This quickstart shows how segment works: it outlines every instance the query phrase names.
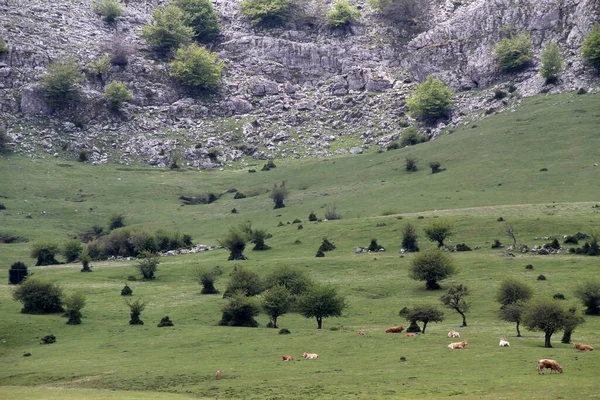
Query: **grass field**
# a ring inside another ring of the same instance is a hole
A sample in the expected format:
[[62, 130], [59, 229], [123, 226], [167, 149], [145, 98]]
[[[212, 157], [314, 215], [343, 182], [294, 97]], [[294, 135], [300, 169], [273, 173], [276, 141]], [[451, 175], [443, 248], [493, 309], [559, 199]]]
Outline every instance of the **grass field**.
[[[572, 292], [576, 284], [599, 274], [597, 258], [564, 254], [541, 256], [526, 253], [507, 258], [489, 247], [495, 238], [509, 245], [505, 224], [514, 224], [518, 242], [532, 246], [597, 226], [600, 200], [598, 143], [600, 96], [568, 94], [527, 99], [520, 108], [465, 126], [428, 143], [393, 151], [323, 160], [275, 161], [277, 168], [261, 173], [262, 162], [251, 167], [260, 171], [251, 175], [246, 168], [217, 171], [175, 171], [139, 166], [109, 165], [95, 166], [50, 158], [30, 158], [9, 154], [0, 159], [0, 200], [7, 208], [0, 211], [0, 235], [24, 236], [29, 242], [0, 244], [0, 398], [31, 399], [160, 399], [175, 398], [330, 399], [457, 398], [553, 398], [578, 399], [598, 396], [600, 389], [594, 367], [598, 365], [596, 352], [578, 352], [560, 341], [561, 333], [553, 335], [553, 349], [543, 349], [543, 334], [524, 330], [524, 337], [517, 339], [514, 324], [498, 321], [494, 294], [502, 278], [516, 275], [534, 287], [536, 296], [547, 297], [563, 292], [567, 305], [578, 304]], [[37, 275], [59, 282], [67, 293], [82, 288], [88, 300], [82, 325], [70, 326], [58, 315], [20, 315], [21, 304], [11, 300], [13, 288], [7, 285], [9, 265], [20, 259], [33, 266], [29, 253], [32, 241], [65, 240], [95, 224], [105, 225], [113, 212], [124, 214], [126, 225], [173, 229], [192, 235], [196, 243], [216, 245], [230, 227], [247, 220], [273, 234], [266, 252], [245, 251], [250, 260], [228, 263], [226, 250], [162, 258], [156, 280], [128, 282], [136, 297], [150, 301], [142, 316], [145, 326], [128, 326], [129, 310], [119, 292], [130, 275], [135, 275], [134, 261], [93, 261], [94, 273], [82, 274], [78, 264], [29, 268]], [[242, 265], [264, 276], [282, 264], [306, 270], [315, 280], [334, 283], [349, 302], [343, 317], [324, 320], [324, 330], [316, 330], [316, 322], [291, 313], [280, 318], [279, 325], [293, 333], [279, 336], [277, 329], [266, 329], [267, 316], [259, 315], [260, 328], [219, 327], [220, 307], [226, 302], [219, 295], [203, 296], [193, 277], [194, 268], [220, 265], [226, 273], [216, 281], [222, 291], [234, 265]], [[460, 272], [435, 291], [426, 291], [423, 283], [410, 280], [406, 273], [412, 255], [400, 255], [401, 230], [408, 221], [419, 228], [421, 248], [430, 246], [421, 229], [435, 217], [453, 222], [456, 232], [450, 244], [465, 243], [480, 250], [451, 254]], [[467, 327], [458, 329], [461, 316], [447, 309], [442, 323], [428, 325], [427, 333], [414, 338], [384, 333], [388, 326], [405, 324], [397, 314], [406, 305], [439, 304], [439, 298], [453, 282], [467, 284], [472, 291]], [[224, 192], [233, 188], [252, 196], [235, 201], [229, 192], [210, 205], [183, 206], [177, 196]], [[587, 316], [586, 322], [574, 332], [573, 341], [599, 346], [600, 318]], [[290, 191], [285, 208], [274, 210], [266, 190], [284, 180]], [[555, 358], [564, 368], [564, 374], [538, 376], [534, 367], [539, 358]], [[322, 219], [326, 206], [334, 204], [343, 218], [339, 220], [311, 223], [306, 219], [312, 210]], [[469, 343], [466, 350], [448, 350], [448, 329], [458, 330]], [[379, 254], [354, 254], [357, 246], [367, 247], [373, 237], [387, 250]], [[313, 257], [324, 236], [338, 246], [323, 258]], [[418, 159], [419, 171], [409, 174], [403, 170], [407, 155]], [[432, 175], [426, 164], [437, 159], [446, 171]], [[39, 345], [39, 338], [52, 332], [57, 338], [56, 344]], [[174, 321], [175, 327], [155, 327], [166, 314]], [[318, 360], [303, 360], [303, 351], [320, 353]], [[498, 348], [501, 335], [510, 340], [512, 348]], [[295, 356], [294, 362], [281, 362], [282, 354]], [[297, 218], [302, 220], [303, 230], [290, 222]], [[222, 380], [214, 379], [216, 369], [222, 370]], [[548, 280], [536, 280], [543, 273]]]

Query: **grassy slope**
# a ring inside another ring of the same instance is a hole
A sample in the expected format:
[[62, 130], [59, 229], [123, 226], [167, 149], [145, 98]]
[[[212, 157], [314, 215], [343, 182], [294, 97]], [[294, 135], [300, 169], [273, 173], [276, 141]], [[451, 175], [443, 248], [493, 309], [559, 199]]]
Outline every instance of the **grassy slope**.
[[[174, 228], [191, 233], [197, 242], [216, 244], [230, 226], [247, 219], [273, 233], [270, 252], [247, 252], [251, 259], [243, 264], [264, 274], [282, 264], [308, 269], [314, 278], [335, 283], [348, 298], [349, 308], [342, 318], [325, 320], [325, 331], [317, 332], [316, 323], [293, 314], [282, 317], [279, 324], [293, 332], [283, 337], [274, 330], [215, 327], [223, 300], [218, 296], [200, 296], [191, 276], [194, 267], [222, 265], [226, 273], [216, 285], [222, 289], [232, 267], [223, 251], [163, 259], [156, 282], [131, 282], [134, 294], [150, 300], [143, 327], [128, 327], [128, 310], [118, 293], [129, 275], [134, 273], [130, 263], [98, 262], [93, 274], [81, 274], [77, 265], [34, 269], [36, 274], [61, 282], [66, 291], [84, 288], [88, 301], [83, 325], [71, 327], [61, 317], [19, 315], [20, 305], [10, 299], [11, 287], [0, 285], [0, 360], [0, 397], [11, 397], [15, 385], [73, 388], [75, 397], [102, 398], [102, 392], [80, 392], [84, 389], [117, 389], [116, 398], [135, 398], [128, 390], [164, 391], [219, 398], [393, 398], [397, 397], [542, 398], [538, 388], [564, 398], [580, 398], [595, 394], [594, 353], [576, 353], [554, 336], [555, 349], [543, 349], [541, 334], [528, 332], [526, 338], [514, 339], [514, 326], [496, 321], [493, 294], [504, 275], [521, 276], [545, 297], [562, 291], [572, 303], [573, 284], [595, 273], [597, 260], [566, 255], [546, 257], [523, 255], [513, 258], [502, 258], [485, 242], [498, 238], [505, 242], [504, 224], [496, 221], [499, 216], [516, 225], [520, 243], [543, 244], [533, 237], [567, 235], [597, 225], [598, 173], [595, 144], [600, 97], [568, 95], [532, 98], [514, 113], [506, 113], [416, 147], [384, 153], [328, 160], [291, 163], [277, 161], [277, 169], [250, 174], [246, 171], [175, 172], [149, 168], [83, 165], [53, 160], [31, 160], [13, 155], [0, 160], [0, 194], [7, 208], [0, 216], [0, 233], [26, 236], [32, 240], [65, 238], [94, 224], [104, 225], [112, 212], [124, 213], [127, 224]], [[401, 323], [397, 310], [415, 303], [437, 303], [441, 292], [428, 292], [405, 276], [410, 256], [399, 258], [400, 230], [408, 220], [420, 227], [435, 215], [453, 221], [457, 232], [452, 241], [484, 246], [481, 250], [453, 255], [461, 272], [449, 281], [467, 283], [473, 291], [469, 327], [460, 331], [469, 341], [468, 350], [450, 352], [445, 332], [460, 325], [460, 317], [447, 310], [445, 322], [429, 326], [427, 335], [414, 338], [384, 334], [385, 327]], [[176, 196], [235, 188], [245, 193], [257, 188], [268, 188], [284, 179], [292, 191], [284, 209], [273, 211], [267, 194], [235, 201], [230, 193], [211, 205], [182, 207]], [[0, 282], [7, 282], [7, 266], [18, 259], [27, 260], [29, 244], [0, 245]], [[544, 357], [559, 359], [565, 368], [564, 375], [536, 377], [535, 360]], [[593, 344], [600, 329], [599, 319], [590, 317], [575, 333], [574, 341]], [[321, 216], [327, 203], [335, 203], [344, 219], [314, 224], [305, 222], [310, 210]], [[372, 237], [389, 249], [385, 254], [355, 255], [355, 246], [367, 246]], [[313, 257], [323, 236], [331, 238], [339, 247], [321, 260]], [[281, 354], [299, 356], [305, 351], [321, 353], [320, 360], [280, 363]], [[422, 170], [410, 175], [402, 171], [405, 156], [417, 157]], [[425, 165], [437, 159], [447, 171], [431, 176]], [[38, 346], [38, 338], [51, 332], [59, 338], [55, 345]], [[155, 326], [164, 315], [170, 315], [176, 327], [159, 329]], [[302, 218], [304, 229], [276, 224]], [[498, 337], [507, 336], [514, 347], [498, 349]], [[223, 371], [223, 380], [216, 382], [213, 377], [217, 368]], [[34, 388], [21, 398], [38, 398]], [[355, 335], [358, 328], [368, 332], [364, 339]], [[546, 274], [548, 281], [536, 281], [538, 274]], [[331, 326], [344, 326], [344, 330], [328, 331]], [[262, 327], [268, 320], [262, 315], [259, 319]], [[533, 271], [523, 269], [531, 262]], [[235, 206], [241, 213], [230, 214]]]

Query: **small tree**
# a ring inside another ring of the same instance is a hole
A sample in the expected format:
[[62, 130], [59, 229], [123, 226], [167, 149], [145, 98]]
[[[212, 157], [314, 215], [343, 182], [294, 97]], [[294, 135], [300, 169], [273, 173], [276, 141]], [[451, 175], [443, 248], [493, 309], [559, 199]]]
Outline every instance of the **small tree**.
[[584, 323], [585, 321], [583, 317], [579, 315], [576, 308], [572, 307], [566, 312], [566, 316], [564, 329], [563, 336], [561, 339], [561, 343], [567, 344], [571, 342], [571, 337], [576, 327]]
[[309, 222], [317, 222], [318, 220], [317, 216], [316, 215], [313, 211], [311, 211], [308, 218]]
[[109, 221], [109, 230], [112, 230], [123, 227], [125, 226], [124, 221], [125, 217], [121, 214], [115, 213], [110, 216]]
[[431, 170], [432, 174], [438, 173], [443, 171], [443, 169], [441, 169], [441, 163], [438, 161], [433, 161], [428, 163]]
[[324, 214], [324, 218], [327, 220], [337, 220], [341, 219], [341, 215], [337, 212], [337, 208], [335, 203], [330, 203], [326, 205], [326, 210]]
[[113, 111], [119, 111], [123, 106], [123, 104], [130, 101], [132, 97], [131, 92], [129, 91], [124, 83], [117, 81], [112, 81], [107, 86], [103, 95], [108, 104], [109, 109]]
[[288, 312], [293, 304], [293, 297], [286, 287], [281, 285], [277, 286], [273, 286], [265, 292], [261, 301], [261, 306], [263, 310], [270, 317], [272, 328], [278, 328], [277, 323], [277, 319]]
[[503, 39], [498, 45], [494, 47], [494, 54], [497, 60], [497, 64], [500, 69], [507, 72], [515, 71], [526, 66], [530, 63], [533, 57], [532, 43], [530, 35], [527, 33], [520, 33], [518, 35]]
[[247, 296], [255, 296], [259, 294], [264, 290], [264, 286], [259, 276], [256, 272], [245, 269], [240, 266], [235, 266], [231, 274], [225, 291], [222, 298], [226, 298], [231, 296], [235, 293], [243, 293]]
[[82, 249], [82, 243], [78, 240], [73, 239], [67, 241], [63, 243], [62, 248], [62, 255], [66, 258], [66, 262], [69, 263], [73, 262], [79, 259]]
[[284, 286], [293, 296], [297, 296], [306, 293], [310, 288], [314, 284], [306, 272], [302, 271], [302, 270], [290, 268], [286, 266], [281, 266], [276, 269], [269, 275], [265, 278], [265, 287], [270, 288], [278, 286]]
[[523, 316], [523, 322], [528, 329], [534, 331], [540, 331], [544, 332], [545, 338], [545, 342], [544, 347], [548, 348], [552, 348], [551, 340], [551, 336], [556, 332], [564, 329], [567, 321], [567, 313], [560, 302], [556, 300], [535, 299], [528, 302]]
[[448, 278], [456, 273], [456, 269], [449, 255], [446, 254], [438, 249], [431, 249], [418, 253], [414, 255], [409, 267], [409, 277], [415, 280], [421, 281], [425, 281], [427, 290], [435, 290], [440, 289], [439, 281]]
[[514, 225], [510, 224], [506, 226], [506, 233], [509, 238], [513, 240], [513, 249], [517, 248], [516, 247], [516, 231]]
[[185, 12], [185, 24], [193, 29], [195, 38], [201, 42], [210, 42], [216, 39], [220, 33], [221, 27], [218, 16], [210, 0], [175, 0], [174, 4]]
[[93, 60], [87, 64], [86, 68], [86, 72], [90, 75], [97, 78], [100, 82], [102, 87], [104, 87], [104, 83], [106, 78], [110, 75], [111, 71], [110, 57], [106, 53], [104, 55]]
[[255, 299], [247, 297], [243, 291], [232, 293], [227, 304], [222, 307], [222, 317], [217, 325], [228, 326], [257, 327], [259, 323], [253, 318], [260, 313], [260, 308]]
[[426, 81], [417, 86], [415, 94], [408, 99], [406, 103], [410, 112], [417, 118], [427, 120], [434, 120], [447, 117], [453, 105], [452, 100], [454, 93], [443, 81], [429, 74]]
[[81, 324], [81, 316], [82, 318], [81, 309], [85, 308], [86, 300], [84, 294], [80, 291], [76, 291], [67, 296], [64, 301], [64, 306], [68, 320], [66, 324], [76, 325]]
[[417, 161], [415, 158], [411, 157], [406, 157], [405, 162], [405, 168], [407, 172], [416, 172], [418, 169], [417, 165]]
[[159, 258], [157, 255], [149, 252], [145, 252], [140, 255], [143, 257], [134, 267], [142, 274], [144, 280], [150, 280], [155, 279], [155, 273], [158, 269], [158, 264], [160, 263]]
[[399, 313], [400, 316], [406, 318], [413, 326], [413, 324], [417, 325], [418, 322], [423, 322], [422, 334], [425, 334], [427, 325], [430, 322], [442, 322], [444, 319], [444, 313], [440, 310], [434, 306], [428, 305], [417, 305], [411, 309], [403, 308]]
[[449, 308], [454, 310], [461, 315], [463, 321], [461, 327], [467, 327], [466, 317], [465, 313], [469, 310], [469, 304], [467, 303], [466, 298], [470, 294], [468, 289], [466, 285], [460, 284], [453, 284], [448, 290], [446, 294], [441, 297], [441, 301], [443, 305]]
[[129, 299], [125, 301], [127, 305], [130, 309], [130, 318], [129, 325], [143, 325], [144, 323], [140, 318], [141, 313], [149, 302], [139, 298], [134, 301], [129, 300]]
[[178, 80], [184, 85], [192, 88], [205, 89], [214, 88], [218, 86], [221, 78], [221, 73], [224, 66], [223, 62], [218, 59], [218, 54], [210, 51], [205, 48], [194, 43], [177, 49], [173, 60], [169, 64], [169, 75]]
[[496, 294], [496, 301], [500, 303], [503, 306], [520, 302], [525, 302], [532, 298], [533, 293], [533, 289], [526, 283], [514, 277], [506, 277], [500, 284]]
[[289, 190], [285, 187], [285, 182], [282, 182], [278, 187], [276, 183], [271, 192], [271, 197], [274, 203], [274, 209], [277, 209], [285, 207], [284, 201], [289, 194]]
[[257, 251], [267, 250], [270, 249], [270, 246], [266, 245], [265, 242], [267, 239], [272, 238], [272, 235], [263, 229], [253, 229], [249, 235], [250, 238], [249, 241], [255, 244], [252, 250]]
[[111, 24], [115, 22], [116, 19], [122, 15], [122, 6], [115, 0], [96, 0], [93, 4], [94, 11], [103, 16], [103, 17], [106, 22]]
[[600, 315], [600, 282], [596, 279], [589, 279], [585, 282], [582, 282], [576, 287], [574, 293], [577, 298], [580, 299], [586, 308], [585, 313], [589, 315]]
[[12, 264], [9, 270], [9, 279], [8, 283], [16, 285], [22, 282], [29, 275], [27, 266], [23, 262], [19, 261]]
[[248, 18], [253, 24], [272, 25], [280, 24], [288, 18], [290, 6], [289, 0], [244, 0], [239, 4], [242, 14]]
[[216, 279], [216, 275], [215, 270], [208, 271], [204, 269], [198, 268], [195, 272], [195, 276], [198, 282], [202, 287], [201, 294], [217, 294], [220, 292], [215, 288], [214, 283]]
[[304, 294], [299, 297], [297, 305], [298, 312], [306, 318], [316, 318], [317, 324], [317, 329], [322, 329], [323, 318], [332, 317], [338, 317], [342, 315], [342, 311], [347, 307], [344, 297], [338, 293], [336, 288], [329, 284], [327, 285], [314, 285]]
[[33, 243], [31, 251], [31, 257], [36, 259], [36, 266], [40, 266], [49, 265], [59, 264], [55, 257], [60, 251], [59, 247], [56, 243], [50, 242], [37, 242]]
[[230, 227], [229, 231], [225, 238], [219, 241], [219, 244], [226, 249], [230, 251], [230, 254], [228, 260], [232, 260], [236, 261], [241, 260], [246, 260], [247, 258], [243, 253], [246, 246], [247, 240], [247, 234], [238, 227]]
[[438, 248], [442, 248], [445, 247], [444, 241], [449, 237], [453, 236], [453, 226], [450, 222], [441, 220], [434, 220], [426, 226], [425, 225], [424, 231], [427, 237], [433, 242], [437, 242]]
[[159, 6], [152, 12], [152, 20], [150, 24], [143, 26], [141, 35], [148, 43], [153, 50], [161, 53], [165, 53], [174, 49], [181, 45], [185, 45], [191, 42], [194, 35], [194, 30], [185, 25], [185, 16], [184, 11], [172, 4]]
[[521, 301], [516, 302], [504, 305], [500, 308], [498, 316], [502, 320], [508, 322], [512, 322], [516, 323], [517, 337], [521, 337], [520, 324], [523, 318], [523, 314], [525, 310], [525, 302]]
[[419, 250], [418, 244], [417, 242], [418, 236], [416, 232], [416, 228], [410, 223], [407, 223], [403, 229], [402, 234], [403, 234], [402, 243], [401, 247], [406, 251], [411, 252], [418, 252]]
[[348, 25], [357, 20], [361, 15], [360, 11], [349, 3], [349, 0], [336, 0], [333, 5], [331, 9], [327, 12], [326, 16], [326, 20], [328, 25], [335, 28]]
[[80, 70], [75, 58], [69, 57], [67, 58], [57, 59], [48, 65], [47, 72], [42, 78], [41, 85], [44, 91], [45, 97], [49, 104], [57, 109], [63, 109], [78, 102], [80, 98], [80, 91], [79, 84], [83, 81], [84, 77]]
[[598, 71], [600, 71], [600, 24], [595, 24], [592, 29], [592, 30], [585, 38], [582, 44], [581, 53], [582, 57], [586, 62], [589, 65], [593, 67]]
[[24, 304], [21, 313], [28, 314], [39, 314], [63, 312], [64, 310], [62, 306], [63, 302], [63, 292], [59, 285], [35, 276], [32, 276], [17, 286], [13, 294], [13, 299]]
[[540, 75], [545, 79], [547, 83], [555, 81], [562, 69], [564, 59], [561, 54], [558, 44], [555, 42], [550, 42], [544, 49], [541, 55]]

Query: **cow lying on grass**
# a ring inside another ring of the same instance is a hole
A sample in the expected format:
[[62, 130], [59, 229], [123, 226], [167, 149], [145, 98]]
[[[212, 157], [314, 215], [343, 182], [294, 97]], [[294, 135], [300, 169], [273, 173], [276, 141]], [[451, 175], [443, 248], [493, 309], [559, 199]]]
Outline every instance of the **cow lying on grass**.
[[563, 373], [563, 369], [562, 368], [555, 360], [547, 359], [542, 359], [538, 361], [537, 366], [537, 370], [538, 374], [544, 374], [544, 368], [547, 368], [551, 370], [551, 374], [555, 371], [557, 371], [561, 373]]
[[499, 346], [502, 347], [510, 347], [510, 343], [503, 338], [500, 338]]
[[463, 349], [466, 347], [467, 343], [467, 342], [465, 339], [464, 341], [452, 343], [448, 345], [448, 348], [453, 349]]
[[414, 337], [417, 335], [414, 333], [406, 333], [406, 335], [404, 336], [410, 337]]
[[448, 333], [448, 338], [460, 338], [460, 336], [459, 332], [452, 330], [451, 329]]
[[594, 350], [592, 346], [583, 344], [574, 344], [573, 347], [575, 349], [583, 351], [592, 351]]
[[306, 359], [314, 359], [318, 358], [318, 354], [314, 353], [308, 353], [304, 352], [303, 357]]
[[401, 333], [404, 329], [404, 327], [402, 326], [395, 326], [386, 329], [386, 333]]
[[365, 333], [361, 330], [359, 330], [358, 333], [359, 336], [365, 336]]
[[283, 357], [282, 355], [282, 361], [292, 361], [294, 360], [293, 356], [288, 356], [284, 355]]

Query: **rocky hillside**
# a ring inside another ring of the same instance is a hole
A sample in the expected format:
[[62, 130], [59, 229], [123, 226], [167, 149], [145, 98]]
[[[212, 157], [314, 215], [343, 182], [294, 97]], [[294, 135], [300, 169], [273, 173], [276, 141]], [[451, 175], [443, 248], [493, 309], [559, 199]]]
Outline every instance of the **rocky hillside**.
[[[436, 74], [457, 90], [456, 105], [450, 119], [429, 130], [432, 136], [448, 125], [452, 126], [518, 105], [520, 96], [597, 86], [597, 75], [584, 65], [579, 55], [582, 40], [599, 18], [600, 0], [428, 0], [427, 12], [417, 21], [394, 23], [373, 12], [363, 0], [355, 1], [362, 13], [359, 22], [346, 28], [330, 29], [322, 21], [329, 5], [319, 0], [296, 0], [292, 19], [283, 27], [266, 29], [253, 26], [240, 13], [237, 0], [214, 0], [223, 27], [221, 39], [211, 49], [218, 52], [225, 64], [222, 86], [215, 92], [191, 95], [168, 78], [167, 60], [156, 58], [138, 35], [143, 25], [151, 21], [151, 11], [165, 0], [126, 0], [123, 15], [111, 26], [95, 13], [90, 0], [0, 0], [0, 30], [10, 50], [0, 54], [0, 115], [18, 151], [38, 156], [41, 150], [56, 157], [75, 158], [82, 151], [87, 151], [92, 162], [130, 162], [142, 160], [154, 165], [167, 165], [174, 160], [194, 168], [210, 168], [227, 165], [234, 161], [286, 157], [324, 156], [384, 148], [415, 121], [405, 115], [405, 100], [428, 74]], [[90, 76], [84, 83], [84, 102], [67, 116], [52, 114], [38, 83], [50, 60], [74, 55], [82, 67], [116, 46], [125, 47], [130, 54], [127, 66], [113, 66], [110, 79], [125, 81], [134, 98], [121, 114], [110, 114], [102, 97], [102, 83]], [[512, 75], [503, 74], [496, 68], [492, 49], [507, 33], [530, 31], [537, 57], [528, 69]], [[558, 41], [568, 64], [556, 83], [548, 87], [538, 73], [539, 53], [548, 40]], [[492, 88], [517, 88], [509, 99], [494, 100]]]

